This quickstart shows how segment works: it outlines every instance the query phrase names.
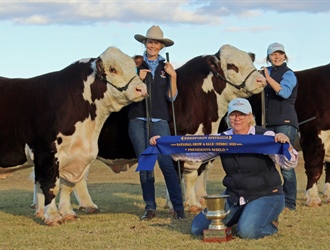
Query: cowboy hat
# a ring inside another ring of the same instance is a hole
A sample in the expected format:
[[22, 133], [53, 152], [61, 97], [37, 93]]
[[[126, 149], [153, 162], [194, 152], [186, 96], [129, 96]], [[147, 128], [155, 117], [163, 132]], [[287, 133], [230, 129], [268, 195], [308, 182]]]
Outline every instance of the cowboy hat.
[[152, 39], [160, 41], [167, 47], [171, 46], [175, 43], [173, 41], [167, 38], [164, 38], [163, 32], [160, 28], [159, 26], [152, 25], [147, 31], [146, 36], [145, 36], [138, 34], [135, 35], [134, 38], [141, 43], [142, 43], [147, 39]]

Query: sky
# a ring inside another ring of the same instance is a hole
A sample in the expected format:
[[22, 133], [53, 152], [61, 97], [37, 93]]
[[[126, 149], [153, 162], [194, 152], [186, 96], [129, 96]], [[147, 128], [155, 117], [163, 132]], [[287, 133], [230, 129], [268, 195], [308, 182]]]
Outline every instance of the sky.
[[255, 64], [258, 69], [267, 65], [265, 59], [268, 45], [274, 42], [282, 43], [285, 47], [286, 53], [289, 59], [288, 66], [294, 70], [300, 70], [312, 68], [330, 63], [330, 0], [270, 0], [266, 1], [234, 0], [214, 1], [202, 0], [96, 0], [37, 1], [31, 0], [0, 0], [0, 76], [15, 78], [27, 78], [62, 69], [80, 59], [99, 56], [108, 46], [114, 46], [131, 56], [142, 54], [145, 47], [134, 39], [135, 34], [145, 35], [148, 28], [154, 25], [159, 25], [164, 33], [164, 37], [174, 40], [175, 44], [162, 51], [161, 55], [165, 58], [165, 53], [169, 52], [170, 62], [177, 68], [196, 56], [216, 53], [222, 45], [229, 44], [243, 51], [256, 53], [256, 59]]

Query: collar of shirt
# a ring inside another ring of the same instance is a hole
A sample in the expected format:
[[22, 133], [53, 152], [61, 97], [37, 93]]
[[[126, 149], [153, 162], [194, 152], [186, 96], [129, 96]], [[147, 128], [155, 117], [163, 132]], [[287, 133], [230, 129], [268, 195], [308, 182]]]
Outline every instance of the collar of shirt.
[[155, 60], [149, 60], [147, 57], [146, 53], [142, 56], [144, 57], [144, 61], [148, 64], [149, 68], [151, 71], [152, 76], [154, 77], [155, 75], [155, 71], [157, 67], [158, 66], [160, 61], [164, 61], [165, 59], [160, 55], [157, 56], [159, 57]]
[[[255, 135], [255, 127], [254, 126], [250, 126], [249, 130], [247, 134], [250, 135]], [[223, 133], [226, 135], [233, 135], [234, 134], [233, 129], [231, 129], [226, 131]]]
[[[255, 135], [256, 132], [255, 127], [256, 126], [250, 126], [249, 130], [247, 134], [250, 135]], [[232, 135], [234, 134], [233, 129], [231, 129], [226, 131], [223, 133], [226, 135]], [[268, 135], [273, 136], [276, 134], [273, 131], [269, 130], [265, 132], [264, 135]]]

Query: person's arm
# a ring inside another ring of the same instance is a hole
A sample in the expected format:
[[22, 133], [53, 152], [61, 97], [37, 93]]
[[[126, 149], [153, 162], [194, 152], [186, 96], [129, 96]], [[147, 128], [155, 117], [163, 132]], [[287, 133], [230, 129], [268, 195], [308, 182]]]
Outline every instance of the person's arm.
[[298, 153], [293, 147], [290, 143], [290, 141], [288, 137], [284, 134], [282, 133], [278, 133], [276, 134], [275, 135], [275, 142], [282, 143], [289, 143], [289, 147], [288, 150], [290, 154], [290, 159], [288, 159], [283, 155], [276, 154], [270, 155], [269, 156], [272, 160], [282, 168], [288, 170], [289, 170], [296, 167], [298, 162]]
[[285, 99], [287, 99], [292, 93], [293, 88], [296, 86], [297, 82], [297, 80], [294, 74], [294, 72], [290, 71], [290, 70], [284, 73], [283, 78], [280, 83], [279, 83], [272, 78], [269, 74], [268, 68], [264, 67], [264, 74], [267, 82], [272, 88], [276, 93], [276, 94]]
[[269, 73], [268, 69], [265, 67], [263, 67], [264, 71], [264, 73], [267, 83], [271, 86], [273, 90], [277, 93], [282, 89], [281, 85], [270, 76]]
[[280, 91], [276, 93], [278, 94], [277, 95], [285, 99], [289, 98], [291, 95], [294, 87], [296, 86], [297, 82], [296, 75], [295, 77], [294, 72], [290, 71], [287, 71], [283, 76], [283, 78], [280, 83], [281, 87]]

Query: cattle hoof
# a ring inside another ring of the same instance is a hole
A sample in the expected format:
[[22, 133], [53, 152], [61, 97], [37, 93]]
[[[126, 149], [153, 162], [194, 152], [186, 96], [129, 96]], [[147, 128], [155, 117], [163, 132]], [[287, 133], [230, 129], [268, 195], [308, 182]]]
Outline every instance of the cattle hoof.
[[59, 226], [64, 223], [60, 220], [58, 221], [45, 221], [45, 225], [48, 226]]
[[173, 208], [169, 209], [168, 208], [168, 213], [172, 215], [176, 214]]
[[36, 204], [34, 203], [33, 202], [30, 206], [30, 208], [35, 209], [36, 208]]
[[184, 207], [189, 207], [189, 204], [186, 202], [184, 202]]
[[306, 202], [306, 205], [309, 207], [319, 207], [323, 204], [321, 202], [317, 201], [308, 201], [310, 202]]
[[79, 218], [75, 215], [67, 214], [69, 215], [67, 215], [63, 217], [62, 218], [63, 223], [65, 221], [77, 221], [78, 219]]
[[203, 209], [200, 207], [196, 205], [193, 205], [189, 207], [189, 212], [195, 214], [196, 214], [200, 213]]
[[80, 206], [79, 209], [80, 210], [86, 210], [84, 211], [88, 214], [96, 214], [100, 212], [101, 211], [97, 208], [99, 207], [84, 207]]
[[36, 211], [34, 214], [35, 217], [43, 219], [44, 217], [44, 210], [38, 210], [40, 211]]

